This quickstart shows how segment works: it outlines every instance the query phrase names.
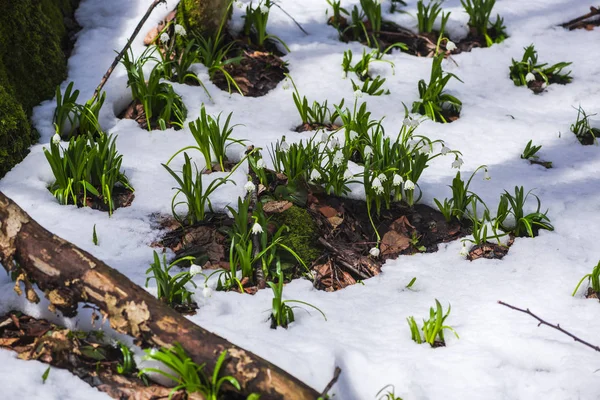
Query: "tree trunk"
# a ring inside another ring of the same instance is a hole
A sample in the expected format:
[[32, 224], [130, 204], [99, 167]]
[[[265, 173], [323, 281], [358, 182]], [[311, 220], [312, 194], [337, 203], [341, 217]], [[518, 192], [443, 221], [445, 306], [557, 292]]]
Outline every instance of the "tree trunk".
[[197, 364], [205, 363], [211, 371], [220, 352], [227, 349], [229, 358], [224, 373], [236, 377], [240, 383], [243, 394], [260, 393], [262, 399], [316, 399], [320, 395], [314, 390], [269, 362], [196, 325], [158, 300], [118, 271], [108, 266], [90, 254], [44, 229], [16, 204], [0, 192], [0, 261], [6, 270], [17, 275], [15, 289], [20, 295], [23, 282], [29, 301], [38, 302], [39, 298], [33, 288], [34, 282], [50, 301], [52, 310], [57, 309], [70, 318], [76, 314], [78, 302], [92, 303], [109, 319], [111, 327], [117, 331], [133, 336], [137, 344], [143, 347], [164, 347], [178, 341]]
[[180, 0], [177, 10], [177, 21], [189, 31], [202, 35], [211, 35], [215, 33], [226, 14], [229, 3], [229, 0]]

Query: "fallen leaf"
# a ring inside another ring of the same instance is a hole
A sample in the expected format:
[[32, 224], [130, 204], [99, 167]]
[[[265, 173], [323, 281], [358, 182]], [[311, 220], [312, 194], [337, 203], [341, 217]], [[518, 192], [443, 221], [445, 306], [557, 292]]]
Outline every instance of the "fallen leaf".
[[263, 211], [268, 214], [281, 213], [287, 210], [292, 207], [292, 203], [290, 201], [284, 200], [282, 201], [270, 201], [264, 204], [263, 207]]
[[319, 208], [319, 212], [324, 216], [327, 218], [331, 218], [332, 217], [337, 216], [338, 212], [335, 208], [328, 206], [322, 206], [320, 207]]
[[391, 230], [385, 233], [381, 241], [380, 247], [382, 255], [394, 255], [398, 254], [409, 247], [411, 242], [409, 238], [405, 235], [394, 230]]

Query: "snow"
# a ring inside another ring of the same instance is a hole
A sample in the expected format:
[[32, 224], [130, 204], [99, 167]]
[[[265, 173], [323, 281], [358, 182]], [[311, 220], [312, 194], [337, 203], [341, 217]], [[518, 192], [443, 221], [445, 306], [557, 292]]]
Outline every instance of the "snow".
[[[494, 210], [504, 189], [512, 191], [515, 185], [536, 190], [556, 229], [552, 232], [542, 231], [537, 239], [518, 238], [504, 259], [468, 262], [459, 256], [460, 241], [442, 245], [437, 253], [401, 257], [385, 264], [381, 275], [335, 293], [317, 292], [306, 279], [285, 285], [284, 298], [307, 301], [327, 313], [327, 322], [317, 313], [297, 312], [297, 320], [287, 329], [271, 330], [267, 321], [272, 295], [268, 289], [253, 296], [215, 291], [209, 299], [197, 294], [200, 311], [190, 320], [269, 360], [321, 392], [338, 365], [343, 372], [333, 391], [338, 399], [372, 399], [383, 386], [393, 383], [396, 394], [405, 399], [594, 399], [600, 392], [600, 360], [594, 351], [547, 327], [538, 327], [532, 318], [498, 305], [497, 300], [524, 307], [596, 344], [600, 323], [598, 303], [570, 294], [579, 279], [591, 270], [600, 257], [597, 239], [600, 235], [600, 191], [598, 146], [581, 146], [569, 130], [580, 104], [589, 114], [600, 110], [600, 64], [594, 43], [600, 41], [600, 30], [569, 32], [555, 26], [587, 12], [590, 2], [567, 0], [538, 1], [499, 0], [493, 11], [503, 17], [510, 37], [502, 44], [455, 56], [443, 66], [465, 81], [451, 80], [448, 89], [464, 103], [460, 119], [448, 125], [425, 121], [416, 131], [462, 152], [464, 177], [485, 163], [493, 179], [485, 182], [481, 171], [470, 187]], [[106, 84], [107, 98], [100, 118], [104, 129], [119, 135], [117, 144], [136, 196], [130, 207], [116, 210], [113, 216], [90, 209], [59, 205], [46, 188], [53, 178], [42, 149], [52, 138], [53, 99], [35, 108], [33, 120], [42, 137], [25, 159], [0, 181], [0, 189], [47, 229], [87, 250], [143, 286], [146, 269], [153, 256], [150, 244], [161, 235], [153, 226], [152, 213], [170, 214], [173, 181], [162, 166], [176, 150], [194, 143], [188, 129], [146, 132], [132, 121], [118, 120], [114, 114], [130, 101], [125, 71], [119, 66]], [[341, 59], [346, 48], [362, 54], [360, 43], [339, 43], [335, 30], [325, 24], [327, 4], [324, 0], [281, 0], [279, 4], [311, 33], [306, 37], [277, 7], [272, 8], [268, 30], [283, 39], [293, 51], [285, 57], [297, 87], [310, 101], [353, 102], [351, 79], [342, 80]], [[63, 89], [71, 80], [81, 92], [80, 101], [89, 97], [152, 0], [83, 0], [76, 16], [81, 25]], [[290, 130], [300, 123], [290, 92], [279, 86], [263, 98], [245, 98], [220, 91], [209, 80], [204, 66], [195, 66], [215, 102], [211, 102], [201, 88], [173, 84], [188, 106], [188, 122], [196, 118], [203, 102], [209, 114], [233, 112], [232, 123], [240, 123], [233, 135], [265, 149], [284, 134], [289, 142], [309, 137], [310, 133], [296, 134]], [[3, 398], [40, 399], [95, 399], [108, 398], [69, 373], [53, 368], [45, 385], [40, 378], [47, 365], [17, 360], [12, 352], [0, 351], [0, 383]], [[404, 117], [402, 103], [409, 105], [418, 98], [417, 80], [428, 77], [431, 61], [396, 52], [385, 58], [395, 63], [394, 71], [385, 63], [374, 64], [372, 72], [386, 78], [390, 96], [363, 97], [375, 118], [383, 118], [387, 134], [397, 133]], [[542, 62], [572, 61], [573, 82], [567, 86], [552, 85], [541, 96], [514, 85], [507, 75], [511, 59], [521, 59], [523, 48], [534, 42]], [[420, 322], [436, 299], [453, 307], [447, 322], [460, 334], [460, 340], [447, 333], [447, 347], [435, 349], [412, 342], [406, 318], [412, 315]], [[90, 328], [86, 314], [72, 321], [49, 313], [46, 302], [33, 306], [15, 294], [8, 276], [0, 276], [0, 312], [17, 309], [75, 327]], [[419, 179], [426, 205], [450, 195], [453, 156], [437, 158]], [[222, 208], [244, 193], [245, 171], [239, 170], [232, 177], [238, 184], [221, 187], [212, 197], [214, 206]], [[446, 0], [444, 9], [452, 12], [448, 26], [454, 41], [465, 35], [467, 18], [458, 0]], [[553, 170], [531, 165], [518, 157], [529, 140], [542, 145], [541, 158], [553, 162]], [[132, 46], [136, 54], [143, 52], [142, 35], [176, 4], [170, 0], [167, 8], [159, 5]], [[413, 16], [398, 14], [385, 17], [408, 26], [417, 26]], [[234, 8], [234, 27], [240, 28], [242, 11]], [[91, 239], [95, 223], [100, 246], [94, 246]], [[404, 289], [413, 276], [418, 278], [412, 290]], [[241, 146], [230, 150], [233, 156], [243, 153]], [[414, 13], [416, 6], [413, 0], [406, 9]], [[345, 7], [358, 1], [342, 1]]]

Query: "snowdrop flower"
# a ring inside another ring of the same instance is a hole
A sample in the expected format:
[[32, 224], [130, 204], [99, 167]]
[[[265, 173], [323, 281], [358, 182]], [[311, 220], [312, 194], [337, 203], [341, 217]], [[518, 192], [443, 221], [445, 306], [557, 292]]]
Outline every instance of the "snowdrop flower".
[[253, 225], [251, 230], [253, 234], [256, 234], [263, 233], [263, 229], [261, 225], [257, 222], [256, 221]]
[[204, 298], [206, 298], [211, 297], [212, 293], [212, 289], [206, 285], [205, 285], [202, 292]]
[[239, 9], [243, 8], [244, 4], [240, 1], [236, 1], [235, 4], [235, 6]]
[[280, 147], [281, 151], [287, 152], [289, 149], [289, 144], [284, 140], [280, 143]]
[[244, 186], [244, 188], [247, 193], [251, 193], [255, 191], [256, 189], [256, 187], [253, 183], [253, 182], [249, 180]]
[[149, 355], [155, 355], [160, 351], [156, 348], [152, 348], [149, 353]]
[[396, 174], [394, 174], [393, 179], [393, 185], [395, 186], [399, 186], [403, 183], [403, 179], [400, 175]]
[[535, 81], [536, 79], [534, 74], [530, 72], [526, 74], [525, 78], [526, 82], [528, 82]]
[[385, 182], [387, 180], [387, 176], [384, 174], [382, 173], [378, 175], [378, 179], [382, 182]]
[[375, 247], [374, 247], [369, 250], [369, 254], [374, 257], [378, 257], [380, 255], [380, 251], [379, 248]]
[[484, 180], [490, 180], [491, 178], [489, 174], [487, 167], [484, 171]]
[[340, 143], [338, 139], [339, 138], [333, 138], [333, 140], [331, 142], [331, 148], [334, 149], [340, 147]]
[[448, 40], [446, 44], [446, 49], [451, 52], [455, 50], [456, 50], [457, 47], [453, 41]]
[[375, 177], [372, 183], [372, 187], [375, 193], [378, 194], [382, 194], [383, 192], [383, 188], [380, 179], [377, 177]]
[[57, 133], [55, 133], [52, 138], [53, 139], [51, 139], [54, 144], [56, 144], [60, 143], [61, 139], [60, 135]]
[[415, 188], [415, 184], [409, 179], [407, 179], [405, 183], [404, 181], [404, 189], [407, 190], [414, 190]]
[[175, 34], [181, 36], [186, 36], [187, 33], [185, 29], [182, 25], [178, 24], [177, 23], [174, 27]]
[[284, 81], [283, 85], [282, 86], [283, 90], [288, 90], [290, 87], [289, 83], [289, 79], [287, 77]]
[[346, 79], [347, 77], [347, 72], [343, 71], [342, 74], [342, 79]]
[[348, 180], [352, 179], [354, 176], [354, 174], [348, 169], [344, 172], [343, 179], [347, 181]]
[[451, 164], [452, 168], [455, 168], [460, 169], [464, 162], [463, 161], [460, 157], [456, 157], [455, 161]]
[[321, 179], [321, 174], [315, 169], [311, 172], [310, 176], [310, 180], [313, 181], [317, 181]]
[[358, 136], [358, 133], [355, 131], [351, 130], [349, 133], [349, 137], [350, 141], [354, 141]]
[[202, 273], [202, 268], [201, 266], [196, 264], [192, 264], [190, 268], [189, 273], [192, 275], [196, 275]]
[[335, 166], [341, 166], [344, 160], [343, 154], [341, 150], [339, 150], [334, 154], [333, 161], [333, 165]]
[[547, 83], [545, 81], [543, 84], [542, 82], [541, 88], [544, 89], [547, 87]]
[[445, 143], [442, 147], [441, 152], [440, 150], [441, 155], [445, 155], [444, 156], [448, 154], [451, 150], [450, 148], [446, 147]]
[[266, 162], [262, 158], [257, 161], [256, 165], [258, 169], [262, 169], [266, 168]]
[[329, 139], [329, 135], [324, 131], [321, 136], [321, 139], [320, 139], [322, 143], [327, 143]]
[[465, 243], [463, 241], [463, 245], [459, 253], [459, 255], [463, 257], [467, 257], [469, 253], [468, 249], [467, 248]]
[[354, 97], [357, 98], [361, 98], [363, 96], [363, 92], [359, 89], [354, 92]]
[[371, 156], [373, 154], [373, 150], [370, 146], [366, 145], [364, 149], [364, 156], [367, 157]]
[[263, 5], [260, 6], [260, 12], [263, 14], [268, 14], [269, 10], [269, 6], [268, 8], [267, 6], [263, 4]]
[[161, 34], [160, 39], [159, 39], [162, 44], [167, 43], [170, 39], [169, 35], [165, 32], [166, 33]]

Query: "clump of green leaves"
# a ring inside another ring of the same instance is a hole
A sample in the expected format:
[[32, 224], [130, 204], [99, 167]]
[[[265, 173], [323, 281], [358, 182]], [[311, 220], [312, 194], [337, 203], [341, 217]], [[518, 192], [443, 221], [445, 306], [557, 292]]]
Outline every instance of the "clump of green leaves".
[[262, 1], [262, 0], [253, 8], [252, 2], [246, 9], [246, 14], [244, 17], [245, 22], [244, 23], [243, 31], [245, 35], [253, 40], [255, 44], [261, 47], [264, 47], [266, 40], [273, 40], [280, 43], [288, 53], [290, 50], [282, 39], [275, 35], [269, 34], [267, 32], [267, 27], [270, 9], [273, 4], [271, 0]]
[[513, 59], [510, 68], [510, 77], [516, 86], [526, 86], [538, 93], [544, 90], [546, 86], [552, 83], [566, 84], [572, 81], [570, 74], [571, 70], [562, 74], [562, 70], [571, 64], [571, 62], [560, 62], [550, 66], [546, 63], [538, 63], [538, 56], [533, 44], [529, 46], [524, 48], [525, 52], [520, 62]]
[[503, 19], [497, 13], [496, 20], [493, 24], [491, 21], [491, 16], [492, 10], [495, 4], [496, 0], [461, 0], [461, 4], [469, 16], [469, 26], [480, 36], [484, 37], [486, 44], [488, 47], [495, 43], [501, 43], [507, 36], [503, 23]]
[[598, 295], [600, 295], [600, 262], [593, 268], [591, 273], [587, 274], [579, 281], [572, 294], [574, 297], [579, 288], [585, 279], [588, 279], [590, 285], [589, 288]]
[[387, 95], [390, 94], [390, 91], [383, 88], [382, 87], [386, 80], [387, 79], [378, 76], [373, 79], [368, 78], [363, 82], [362, 86], [357, 85], [353, 80], [351, 80], [354, 91], [359, 91], [366, 94], [373, 96]]
[[223, 376], [219, 377], [220, 373], [227, 356], [227, 350], [221, 352], [215, 366], [212, 374], [208, 375], [204, 370], [205, 364], [198, 365], [188, 356], [183, 348], [179, 343], [175, 342], [171, 348], [163, 348], [159, 349], [145, 350], [146, 354], [145, 359], [149, 359], [161, 362], [173, 373], [167, 372], [157, 368], [144, 368], [140, 371], [140, 375], [150, 372], [157, 373], [178, 383], [170, 392], [169, 399], [179, 390], [184, 390], [188, 393], [201, 393], [206, 400], [217, 400], [222, 387], [227, 382], [239, 391], [241, 388], [237, 379], [231, 376]]
[[[430, 78], [428, 83], [422, 79], [418, 82], [419, 100], [413, 102], [412, 108], [412, 112], [427, 116], [434, 121], [448, 122], [447, 118], [448, 113], [458, 115], [462, 107], [462, 102], [457, 98], [445, 92], [445, 87], [451, 78], [454, 78], [461, 82], [460, 78], [451, 73], [444, 72], [442, 68], [442, 62], [446, 55], [438, 50], [443, 37], [440, 34], [436, 49], [436, 53], [433, 57]], [[444, 31], [448, 15], [442, 13], [442, 26], [441, 31]]]
[[532, 140], [530, 140], [527, 144], [521, 155], [521, 159], [525, 159], [527, 160], [532, 159], [536, 159], [540, 158], [535, 154], [543, 147], [540, 145], [534, 145], [532, 144]]
[[[194, 162], [193, 169], [190, 157], [184, 151], [184, 162], [181, 173], [181, 176], [174, 171], [166, 164], [162, 164], [163, 166], [176, 181], [179, 186], [174, 188], [176, 192], [172, 199], [171, 206], [173, 215], [179, 222], [193, 225], [204, 220], [207, 210], [212, 211], [212, 205], [209, 197], [216, 189], [230, 180], [229, 178], [236, 168], [235, 168], [225, 177], [218, 178], [211, 181], [205, 189], [202, 176]], [[175, 209], [180, 205], [187, 205], [187, 213], [183, 216], [178, 213]], [[181, 201], [176, 201], [180, 194], [184, 195], [185, 200]]]
[[[527, 236], [534, 237], [537, 233], [539, 229], [554, 230], [549, 218], [547, 215], [547, 211], [543, 213], [540, 211], [541, 207], [541, 203], [539, 197], [529, 191], [525, 195], [523, 187], [515, 186], [514, 195], [505, 190], [500, 199], [498, 207], [496, 219], [497, 224], [504, 232], [512, 232], [515, 236], [520, 237]], [[524, 208], [530, 195], [534, 197], [537, 203], [536, 211], [525, 213]], [[511, 222], [507, 219], [511, 215]]]
[[[449, 330], [454, 333], [457, 338], [459, 337], [455, 330], [451, 327], [447, 325], [444, 325], [446, 319], [449, 315], [451, 310], [450, 304], [445, 314], [439, 301], [436, 298], [436, 306], [430, 308], [430, 315], [428, 320], [423, 319], [423, 325], [420, 330], [413, 316], [406, 318], [411, 331], [411, 339], [419, 344], [427, 343], [434, 347], [445, 346], [444, 330]], [[423, 336], [421, 336], [421, 329], [423, 332]]]
[[352, 65], [353, 54], [351, 50], [345, 51], [343, 55], [342, 66], [345, 77], [350, 72], [354, 72], [359, 79], [364, 82], [371, 78], [369, 74], [369, 66], [375, 62], [382, 62], [387, 63], [394, 69], [395, 64], [388, 60], [383, 59], [384, 55], [396, 47], [406, 49], [406, 45], [402, 43], [397, 43], [390, 46], [383, 51], [375, 49], [367, 53], [365, 49], [364, 49], [360, 60], [354, 65]]
[[145, 286], [148, 287], [149, 282], [154, 279], [157, 285], [157, 296], [159, 300], [174, 308], [191, 306], [193, 302], [191, 298], [193, 292], [187, 289], [186, 284], [191, 283], [195, 289], [196, 285], [192, 280], [194, 275], [187, 271], [183, 271], [171, 276], [171, 271], [179, 262], [186, 260], [194, 262], [194, 257], [189, 256], [178, 259], [170, 263], [167, 262], [166, 255], [163, 255], [162, 262], [157, 252], [153, 251], [154, 259], [147, 270], [146, 275], [152, 274], [146, 278]]
[[[177, 94], [169, 83], [162, 81], [164, 74], [165, 68], [171, 68], [170, 65], [165, 65], [157, 60], [152, 54], [156, 51], [156, 47], [148, 47], [138, 59], [134, 59], [131, 50], [123, 55], [121, 62], [125, 67], [128, 77], [128, 87], [130, 87], [133, 99], [143, 106], [144, 116], [141, 125], [150, 131], [157, 125], [163, 130], [172, 126], [179, 129], [183, 128], [183, 123], [187, 114], [187, 110], [180, 95]], [[149, 61], [158, 62], [151, 71], [148, 77], [145, 76], [144, 69], [144, 65]]]
[[220, 120], [221, 114], [215, 118], [207, 114], [203, 104], [200, 111], [200, 117], [194, 121], [189, 123], [190, 130], [198, 146], [188, 146], [175, 153], [167, 163], [167, 164], [181, 152], [190, 149], [196, 149], [200, 151], [204, 157], [206, 170], [210, 172], [213, 168], [213, 163], [215, 161], [220, 171], [225, 171], [226, 164], [228, 160], [226, 153], [229, 146], [235, 143], [242, 144], [243, 140], [238, 140], [231, 137], [233, 130], [237, 125], [230, 126], [231, 118], [233, 113], [230, 113], [222, 125]]
[[132, 373], [136, 369], [136, 365], [135, 361], [133, 357], [133, 353], [130, 348], [126, 345], [118, 341], [117, 346], [121, 352], [122, 358], [122, 362], [117, 363], [117, 372], [122, 375], [128, 375]]
[[125, 174], [121, 171], [122, 155], [118, 154], [115, 142], [117, 137], [101, 133], [94, 139], [91, 134], [71, 138], [66, 149], [61, 146], [60, 141], [53, 138], [50, 144], [50, 150], [44, 147], [44, 153], [50, 165], [55, 178], [49, 189], [61, 204], [73, 204], [79, 206], [88, 206], [88, 196], [93, 196], [101, 200], [107, 207], [110, 215], [114, 209], [113, 193], [116, 186], [120, 186], [133, 190]]
[[[442, 1], [436, 0], [430, 0], [426, 6], [422, 0], [417, 1], [417, 12], [418, 28], [419, 32], [424, 33], [431, 33], [433, 30], [433, 26], [437, 18], [442, 11], [441, 5], [443, 0]], [[446, 14], [446, 18], [449, 18], [450, 13]], [[442, 34], [444, 32], [439, 32]]]
[[458, 171], [452, 182], [452, 185], [449, 185], [452, 191], [452, 197], [449, 199], [444, 199], [443, 203], [436, 198], [434, 200], [438, 208], [443, 215], [446, 221], [450, 222], [453, 218], [460, 222], [463, 218], [468, 218], [467, 211], [468, 205], [472, 203], [473, 199], [483, 203], [480, 197], [469, 189], [469, 187], [473, 178], [480, 169], [485, 169], [484, 179], [490, 179], [487, 175], [487, 166], [482, 165], [473, 172], [466, 183], [462, 180], [460, 171]]
[[[377, 397], [378, 395], [377, 400], [401, 400], [403, 399], [399, 396], [395, 396], [395, 389], [393, 385], [389, 384], [385, 386], [376, 394]], [[383, 392], [387, 389], [385, 393]]]
[[89, 100], [83, 105], [78, 104], [77, 101], [79, 94], [79, 90], [73, 90], [74, 83], [70, 81], [63, 95], [58, 85], [56, 89], [56, 106], [53, 117], [53, 122], [55, 129], [55, 133], [65, 140], [77, 135], [86, 135], [90, 134], [95, 136], [102, 132], [98, 119], [100, 111], [103, 105], [105, 98], [104, 92], [99, 96]]
[[312, 308], [318, 311], [322, 315], [325, 320], [327, 320], [326, 316], [320, 309], [315, 306], [300, 300], [283, 300], [283, 289], [284, 279], [279, 260], [277, 262], [277, 283], [269, 281], [268, 284], [272, 289], [274, 297], [272, 301], [272, 307], [270, 319], [271, 319], [271, 328], [275, 329], [280, 326], [284, 328], [287, 328], [289, 324], [294, 321], [294, 307], [289, 305], [293, 303], [301, 304]]
[[578, 113], [576, 122], [570, 126], [570, 129], [575, 135], [581, 144], [585, 145], [589, 145], [597, 143], [597, 138], [600, 134], [600, 129], [590, 126], [589, 118], [597, 114], [587, 114], [585, 110], [580, 106], [578, 108]]
[[[321, 103], [314, 101], [311, 106], [305, 95], [301, 97], [298, 89], [294, 81], [290, 76], [286, 74], [287, 77], [283, 87], [287, 87], [291, 81], [293, 88], [293, 99], [302, 121], [302, 125], [310, 128], [315, 127], [321, 127], [329, 124], [333, 124], [338, 115], [335, 110], [330, 110], [327, 100]], [[343, 106], [343, 99], [341, 103]]]

